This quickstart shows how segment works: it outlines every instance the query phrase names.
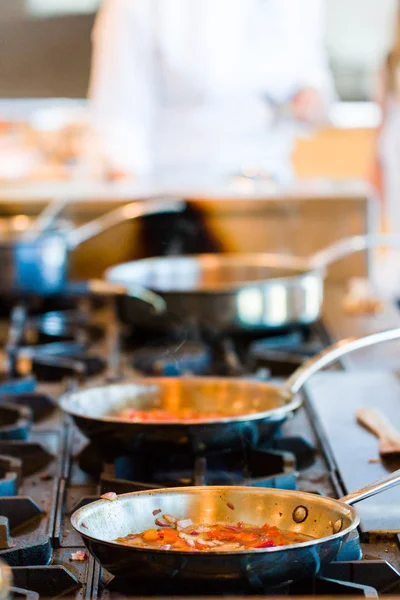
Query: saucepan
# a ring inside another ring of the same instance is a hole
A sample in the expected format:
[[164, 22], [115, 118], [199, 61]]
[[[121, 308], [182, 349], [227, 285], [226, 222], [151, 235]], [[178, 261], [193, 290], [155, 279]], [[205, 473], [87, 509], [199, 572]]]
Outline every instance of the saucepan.
[[[116, 576], [132, 579], [148, 577], [150, 581], [174, 579], [174, 581], [207, 580], [256, 580], [272, 584], [316, 575], [338, 555], [339, 551], [351, 534], [355, 534], [361, 518], [351, 505], [400, 483], [400, 469], [372, 484], [338, 500], [303, 492], [235, 486], [174, 488], [124, 494], [113, 500], [101, 499], [77, 510], [71, 517], [72, 526], [81, 534], [88, 549], [107, 571]], [[310, 536], [312, 540], [292, 545], [241, 551], [198, 552], [141, 548], [123, 545], [113, 540], [154, 527], [156, 512], [202, 524], [231, 523], [243, 522], [257, 526], [267, 523], [280, 529]]]
[[126, 324], [164, 331], [176, 323], [177, 316], [183, 323], [187, 317], [200, 327], [205, 327], [220, 334], [231, 334], [243, 332], [264, 332], [298, 325], [302, 326], [311, 324], [320, 317], [323, 301], [325, 272], [329, 265], [353, 253], [378, 246], [400, 246], [400, 236], [386, 234], [372, 234], [343, 239], [307, 259], [284, 255], [255, 253], [251, 254], [211, 254], [149, 258], [121, 264], [110, 268], [105, 275], [108, 281], [128, 287], [135, 285], [148, 289], [162, 297], [166, 304], [166, 313], [157, 317], [148, 314], [148, 309], [136, 299], [121, 295], [118, 301], [119, 318]]
[[151, 198], [141, 201], [133, 202], [118, 208], [99, 218], [71, 231], [58, 230], [53, 227], [56, 216], [61, 212], [67, 201], [63, 200], [58, 200], [50, 205], [40, 217], [24, 231], [14, 231], [0, 237], [0, 255], [2, 267], [0, 271], [0, 292], [11, 296], [32, 295], [50, 295], [59, 293], [65, 290], [68, 271], [68, 261], [69, 253], [86, 241], [115, 226], [125, 221], [147, 215], [172, 212], [181, 212], [184, 207], [184, 202], [172, 198], [158, 199]]
[[[130, 450], [145, 442], [151, 444], [166, 442], [171, 444], [188, 445], [197, 452], [220, 447], [229, 448], [242, 447], [245, 442], [253, 443], [271, 437], [283, 420], [301, 405], [301, 399], [298, 393], [309, 378], [316, 372], [350, 352], [375, 344], [400, 338], [400, 328], [375, 333], [364, 337], [346, 339], [338, 342], [306, 362], [281, 386], [256, 379], [212, 377], [159, 377], [138, 379], [132, 382], [90, 388], [67, 393], [59, 399], [61, 408], [72, 417], [80, 430], [98, 446], [100, 451], [103, 447]], [[220, 417], [186, 420], [170, 420], [166, 421], [148, 420], [144, 422], [119, 420], [112, 416], [129, 407], [140, 410], [159, 408], [169, 410], [188, 409], [203, 413], [219, 413]]]

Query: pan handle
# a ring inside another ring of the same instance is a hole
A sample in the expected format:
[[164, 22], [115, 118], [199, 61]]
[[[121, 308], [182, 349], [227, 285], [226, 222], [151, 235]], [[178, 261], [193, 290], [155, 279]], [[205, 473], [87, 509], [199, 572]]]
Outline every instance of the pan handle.
[[35, 239], [45, 232], [52, 228], [56, 220], [69, 203], [71, 199], [62, 197], [61, 198], [57, 198], [50, 202], [34, 221], [30, 225], [26, 231], [25, 229], [24, 235], [30, 239]]
[[167, 304], [162, 297], [155, 293], [139, 286], [134, 285], [127, 287], [123, 285], [106, 281], [101, 279], [93, 279], [87, 281], [70, 284], [64, 293], [71, 296], [79, 296], [89, 294], [100, 296], [109, 297], [128, 296], [132, 298], [137, 299], [149, 305], [157, 315], [165, 312], [167, 308]]
[[165, 312], [167, 308], [167, 303], [161, 296], [147, 289], [134, 285], [127, 287], [123, 285], [112, 283], [102, 280], [90, 280], [87, 282], [88, 286], [88, 291], [96, 295], [108, 295], [114, 296], [125, 295], [131, 298], [137, 299], [149, 305], [157, 315]]
[[173, 198], [165, 198], [163, 199], [149, 199], [142, 201], [135, 201], [120, 207], [68, 233], [66, 237], [68, 247], [73, 250], [84, 242], [123, 222], [140, 217], [154, 214], [173, 213], [179, 213], [183, 211], [185, 206], [185, 201]]
[[400, 328], [395, 328], [371, 334], [367, 336], [350, 338], [342, 340], [331, 346], [307, 361], [294, 372], [288, 379], [283, 386], [283, 393], [289, 396], [293, 396], [298, 393], [311, 376], [325, 367], [333, 363], [343, 356], [362, 348], [393, 340], [400, 339]]
[[375, 482], [351, 493], [341, 498], [340, 501], [349, 505], [351, 505], [375, 495], [396, 486], [400, 484], [400, 469], [381, 478]]
[[343, 239], [338, 241], [308, 258], [308, 262], [310, 269], [323, 271], [329, 266], [339, 260], [357, 252], [372, 248], [383, 247], [396, 247], [400, 248], [400, 235], [392, 234], [370, 234], [368, 235], [361, 235]]

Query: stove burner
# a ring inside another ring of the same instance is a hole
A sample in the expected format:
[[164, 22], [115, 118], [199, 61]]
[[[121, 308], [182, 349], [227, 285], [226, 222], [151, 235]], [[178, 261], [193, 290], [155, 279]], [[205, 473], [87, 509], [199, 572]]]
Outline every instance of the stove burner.
[[5, 456], [0, 456], [0, 497], [16, 496], [18, 494], [18, 490], [22, 473], [22, 461], [13, 457]]
[[[49, 538], [45, 536], [40, 535], [35, 537], [31, 543], [24, 543], [23, 540], [20, 544], [14, 540], [11, 547], [6, 549], [0, 549], [0, 559], [11, 566], [15, 566], [44, 565], [48, 564], [50, 562], [52, 554], [52, 546]], [[1, 539], [1, 532], [0, 534], [0, 541]]]
[[363, 596], [367, 598], [378, 598], [378, 592], [369, 586], [327, 579], [322, 576], [296, 582], [289, 582], [276, 586], [266, 587], [260, 582], [254, 581], [250, 583], [243, 582], [242, 586], [234, 585], [229, 582], [224, 582], [220, 584], [207, 585], [202, 581], [193, 580], [185, 585], [180, 585], [175, 582], [164, 582], [158, 586], [146, 580], [135, 581], [134, 588], [131, 581], [127, 581], [116, 579], [112, 580], [108, 587], [111, 599], [136, 596], [143, 597], [174, 597], [178, 596], [187, 597], [196, 597], [200, 594], [197, 590], [201, 590], [201, 596], [208, 597], [226, 596], [231, 597], [255, 596], [259, 597], [266, 596], [282, 597], [287, 596], [305, 597], [310, 596], [354, 596]]
[[10, 541], [10, 530], [21, 530], [29, 525], [31, 527], [36, 521], [36, 524], [45, 513], [31, 498], [17, 497], [2, 497], [0, 500], [0, 549], [10, 548], [14, 548], [15, 544]]
[[286, 377], [292, 374], [304, 361], [323, 350], [324, 346], [321, 342], [321, 336], [313, 339], [312, 332], [298, 331], [293, 331], [284, 336], [271, 337], [254, 342], [250, 345], [249, 352], [249, 359], [252, 370], [262, 368], [267, 368], [273, 377]]
[[56, 407], [55, 401], [48, 395], [33, 392], [31, 393], [8, 393], [0, 395], [0, 409], [3, 403], [28, 408], [35, 423], [49, 417]]
[[203, 344], [199, 342], [186, 342], [178, 345], [168, 344], [151, 347], [147, 347], [137, 350], [133, 354], [132, 366], [139, 371], [147, 375], [172, 376], [177, 376], [185, 374], [202, 375], [206, 374], [210, 371], [211, 363], [211, 354]]
[[32, 346], [25, 346], [21, 345], [16, 352], [15, 369], [18, 370], [18, 356], [22, 359], [24, 358], [29, 361], [31, 370], [39, 381], [58, 381], [67, 376], [77, 376], [81, 378], [98, 374], [104, 371], [106, 365], [106, 361], [100, 357], [91, 353], [90, 348], [87, 344], [80, 341], [58, 341], [50, 343]]
[[[175, 376], [188, 374], [201, 375], [241, 376], [261, 368], [267, 368], [270, 374], [277, 377], [289, 375], [308, 358], [321, 351], [325, 345], [321, 342], [321, 334], [313, 329], [299, 329], [260, 339], [254, 342], [254, 338], [247, 335], [236, 336], [232, 338], [221, 338], [204, 327], [202, 331], [196, 330], [193, 334], [197, 341], [180, 341], [176, 339], [163, 339], [151, 346], [146, 346], [147, 340], [124, 340], [129, 344], [142, 343], [133, 353], [132, 367], [146, 375]], [[322, 327], [317, 325], [315, 329]]]
[[22, 464], [22, 472], [24, 476], [30, 475], [46, 467], [55, 458], [43, 446], [37, 443], [25, 441], [4, 441], [0, 440], [0, 455], [6, 455], [20, 460]]
[[6, 498], [0, 498], [0, 559], [11, 565], [26, 565], [47, 564], [51, 557], [52, 550], [50, 539], [45, 536], [34, 536], [33, 542], [28, 543], [18, 538], [11, 538], [11, 534], [16, 530], [20, 531], [32, 526], [40, 520], [45, 513], [31, 498], [16, 497]]
[[290, 453], [295, 456], [297, 468], [304, 469], [311, 466], [315, 460], [316, 449], [303, 437], [295, 437], [283, 436], [278, 433], [271, 441], [271, 448], [277, 451]]
[[52, 311], [31, 317], [27, 319], [27, 331], [26, 335], [30, 343], [41, 343], [59, 341], [72, 341], [79, 337], [84, 336], [87, 340], [92, 342], [100, 340], [104, 336], [104, 332], [101, 327], [94, 325], [90, 322], [90, 315], [76, 310], [68, 310], [64, 311]]
[[70, 348], [65, 348], [64, 351], [60, 350], [54, 354], [48, 353], [42, 353], [39, 346], [32, 356], [32, 370], [38, 380], [49, 382], [59, 381], [68, 376], [75, 376], [80, 379], [102, 373], [105, 369], [106, 365], [106, 361], [97, 356], [82, 352], [72, 353]]
[[276, 487], [287, 489], [296, 489], [296, 467], [309, 465], [313, 461], [315, 450], [301, 438], [283, 438], [273, 441], [274, 446], [247, 447], [240, 451], [225, 450], [210, 452], [204, 455], [197, 455], [186, 449], [174, 452], [162, 446], [155, 450], [154, 444], [149, 447], [143, 444], [129, 455], [105, 455], [104, 450], [90, 444], [83, 449], [79, 456], [80, 468], [96, 477], [101, 476], [102, 492], [113, 491], [118, 493], [175, 486], [206, 485], [242, 485]]
[[[121, 593], [125, 596], [151, 597], [178, 596], [189, 597], [198, 596], [201, 589], [201, 596], [273, 596], [277, 597], [290, 596], [304, 597], [311, 596], [362, 596], [366, 598], [377, 598], [383, 590], [370, 584], [371, 580], [376, 582], [378, 573], [386, 570], [386, 564], [382, 561], [370, 561], [360, 562], [352, 560], [347, 562], [334, 562], [318, 576], [297, 581], [290, 581], [275, 586], [265, 585], [259, 577], [250, 575], [239, 583], [207, 581], [194, 579], [187, 583], [179, 583], [172, 579], [158, 583], [145, 578], [136, 580], [133, 585], [132, 580], [126, 580], [115, 577], [108, 582], [107, 588], [112, 598], [118, 598]], [[399, 574], [392, 570], [389, 579], [395, 586], [399, 584]]]
[[104, 328], [92, 324], [88, 313], [74, 310], [45, 312], [32, 316], [28, 316], [28, 308], [24, 303], [14, 307], [11, 313], [11, 320], [6, 343], [6, 353], [8, 361], [8, 370], [13, 378], [17, 378], [28, 373], [33, 373], [41, 381], [58, 381], [67, 376], [77, 376], [81, 378], [101, 373], [105, 369], [106, 361], [90, 352], [90, 345], [104, 337]]
[[35, 378], [31, 377], [19, 377], [13, 378], [9, 377], [3, 373], [4, 374], [0, 374], [0, 398], [6, 394], [30, 393], [34, 391], [36, 386], [36, 382]]
[[11, 587], [10, 588], [10, 594], [11, 594], [10, 598], [13, 600], [19, 599], [34, 600], [39, 600], [39, 596], [40, 595], [35, 592], [13, 586]]
[[12, 567], [12, 573], [13, 583], [17, 587], [18, 595], [25, 595], [27, 599], [32, 600], [36, 598], [59, 598], [78, 589], [80, 585], [79, 581], [72, 573], [62, 566], [48, 565], [50, 566], [40, 566]]
[[20, 406], [9, 403], [2, 403], [0, 406], [0, 440], [26, 440], [29, 434], [32, 417], [31, 411], [28, 407]]
[[332, 563], [324, 569], [324, 577], [337, 579], [343, 582], [351, 582], [360, 585], [368, 586], [371, 588], [376, 588], [379, 595], [386, 594], [398, 595], [400, 592], [400, 573], [387, 562], [380, 560], [364, 560], [342, 561], [341, 559], [337, 562]]

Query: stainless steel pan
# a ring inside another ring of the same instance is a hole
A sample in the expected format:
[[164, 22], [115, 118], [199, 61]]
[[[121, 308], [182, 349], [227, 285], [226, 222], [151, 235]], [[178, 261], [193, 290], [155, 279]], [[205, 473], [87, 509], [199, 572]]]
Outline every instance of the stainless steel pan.
[[[337, 500], [308, 493], [263, 488], [241, 487], [201, 487], [162, 489], [154, 491], [137, 492], [121, 495], [114, 501], [102, 499], [80, 509], [73, 514], [71, 520], [73, 527], [81, 534], [88, 549], [109, 573], [126, 578], [143, 578], [180, 581], [201, 580], [222, 580], [257, 579], [264, 583], [276, 583], [303, 578], [314, 575], [335, 559], [339, 551], [350, 535], [355, 533], [360, 521], [358, 513], [351, 505], [400, 483], [400, 469], [373, 484]], [[316, 539], [311, 541], [288, 546], [237, 552], [187, 552], [127, 547], [112, 540], [130, 533], [139, 532], [155, 526], [153, 512], [159, 509], [165, 514], [170, 514], [182, 519], [191, 518], [195, 523], [244, 522], [260, 526], [266, 522], [282, 529], [300, 532]]]
[[[342, 356], [364, 347], [400, 338], [400, 328], [369, 335], [365, 337], [342, 340], [306, 362], [281, 386], [252, 379], [194, 377], [160, 378], [139, 379], [134, 382], [87, 389], [66, 394], [60, 400], [61, 409], [71, 415], [82, 432], [98, 445], [100, 452], [105, 443], [108, 450], [114, 446], [130, 450], [142, 442], [180, 444], [189, 445], [197, 452], [216, 447], [231, 448], [270, 437], [282, 421], [301, 405], [301, 400], [298, 393], [309, 377]], [[144, 410], [154, 407], [170, 409], [183, 408], [225, 413], [233, 411], [235, 415], [211, 420], [188, 422], [120, 422], [111, 416], [126, 407], [131, 407]]]
[[325, 270], [330, 264], [356, 252], [379, 246], [400, 246], [400, 236], [377, 234], [344, 239], [306, 259], [273, 254], [212, 254], [188, 256], [150, 258], [126, 263], [110, 268], [105, 275], [108, 281], [129, 287], [133, 285], [140, 286], [160, 295], [167, 304], [166, 314], [158, 317], [150, 316], [145, 306], [138, 306], [138, 300], [121, 296], [118, 302], [119, 317], [127, 324], [161, 330], [168, 329], [177, 320], [192, 319], [200, 328], [205, 327], [223, 334], [242, 332], [266, 331], [296, 325], [307, 325], [316, 321], [320, 316], [323, 300]]
[[68, 254], [81, 244], [104, 231], [125, 221], [139, 217], [154, 214], [183, 211], [184, 202], [172, 199], [150, 199], [134, 202], [121, 207], [91, 222], [69, 232], [58, 230], [52, 227], [56, 216], [62, 209], [66, 201], [57, 201], [40, 216], [38, 220], [25, 231], [9, 231], [8, 235], [0, 236], [0, 256], [1, 260], [0, 279], [0, 292], [11, 296], [32, 295], [40, 296], [60, 293], [64, 291], [68, 272]]

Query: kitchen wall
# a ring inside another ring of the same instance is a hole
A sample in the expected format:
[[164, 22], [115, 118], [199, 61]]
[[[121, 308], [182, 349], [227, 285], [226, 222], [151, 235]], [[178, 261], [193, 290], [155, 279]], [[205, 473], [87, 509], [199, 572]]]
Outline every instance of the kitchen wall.
[[35, 18], [26, 11], [26, 0], [0, 0], [0, 97], [84, 97], [86, 93], [90, 62], [91, 44], [90, 39], [94, 18], [94, 14], [76, 14], [56, 16], [45, 18]]

